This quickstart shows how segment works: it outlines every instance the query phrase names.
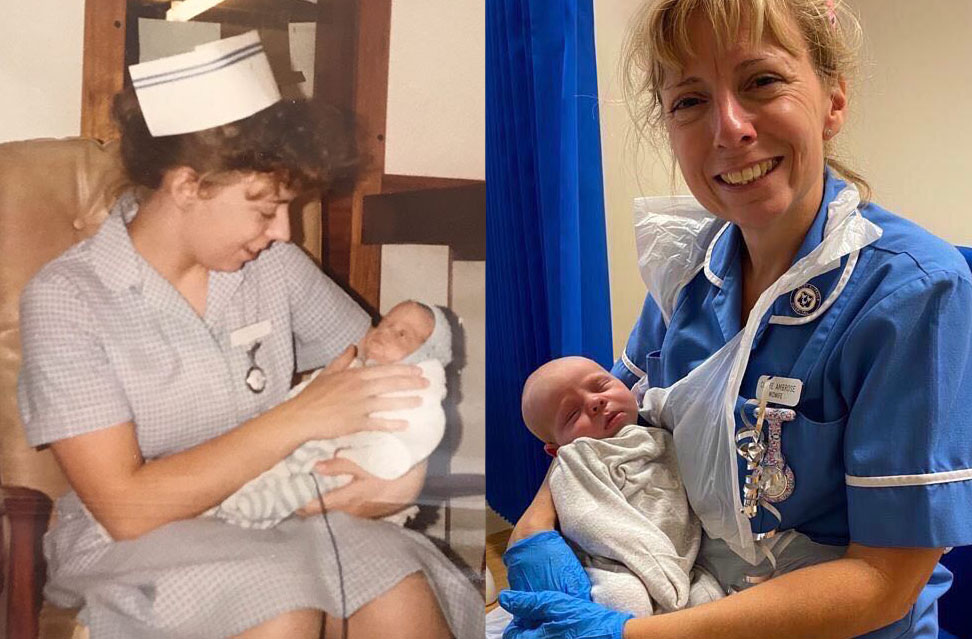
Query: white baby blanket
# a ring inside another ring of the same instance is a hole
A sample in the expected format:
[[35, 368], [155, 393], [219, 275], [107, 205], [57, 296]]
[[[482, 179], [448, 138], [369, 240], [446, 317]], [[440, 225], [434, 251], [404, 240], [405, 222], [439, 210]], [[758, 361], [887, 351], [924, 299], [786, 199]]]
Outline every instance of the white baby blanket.
[[580, 438], [560, 448], [550, 476], [550, 486], [563, 534], [589, 556], [582, 558], [592, 582], [592, 597], [599, 603], [641, 616], [671, 611], [721, 598], [722, 594], [717, 582], [706, 572], [693, 568], [701, 540], [701, 525], [690, 508], [678, 471], [671, 434], [660, 428], [627, 425], [616, 436], [605, 439]]
[[[328, 476], [312, 473], [316, 462], [338, 456], [350, 459], [370, 473], [384, 479], [397, 479], [433, 452], [443, 437], [446, 423], [442, 402], [446, 395], [445, 371], [438, 360], [428, 360], [418, 364], [430, 385], [422, 390], [391, 393], [387, 396], [420, 396], [422, 404], [412, 409], [374, 413], [378, 417], [407, 420], [409, 426], [401, 432], [365, 431], [326, 440], [308, 441], [274, 466], [246, 484], [220, 504], [206, 512], [203, 516], [215, 516], [241, 526], [252, 528], [269, 528], [318, 497], [315, 480], [323, 493], [347, 484], [352, 477], [346, 475]], [[320, 371], [316, 371], [310, 379], [292, 389], [288, 399], [301, 392]]]

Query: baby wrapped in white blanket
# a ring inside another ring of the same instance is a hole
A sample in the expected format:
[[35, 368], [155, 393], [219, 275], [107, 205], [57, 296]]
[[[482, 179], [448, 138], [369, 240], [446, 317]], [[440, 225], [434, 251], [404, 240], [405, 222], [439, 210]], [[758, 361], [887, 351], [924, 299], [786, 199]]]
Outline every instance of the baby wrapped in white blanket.
[[716, 579], [695, 565], [702, 534], [700, 523], [691, 510], [678, 471], [671, 434], [662, 429], [637, 425], [638, 403], [633, 393], [594, 361], [579, 357], [566, 357], [546, 363], [531, 375], [524, 387], [522, 405], [524, 422], [545, 444], [545, 450], [556, 457], [549, 474], [549, 484], [563, 535], [575, 545], [592, 585], [592, 600], [614, 609], [643, 616], [686, 608], [722, 598], [723, 594]]
[[[371, 474], [384, 479], [397, 479], [431, 454], [442, 439], [446, 421], [442, 403], [446, 395], [445, 367], [451, 360], [451, 329], [441, 309], [408, 300], [396, 306], [364, 338], [359, 346], [359, 359], [352, 366], [397, 362], [417, 364], [430, 385], [422, 390], [389, 394], [421, 397], [421, 403], [417, 408], [376, 413], [377, 417], [407, 420], [408, 427], [401, 431], [363, 431], [333, 439], [308, 441], [271, 468], [247, 483], [217, 506], [203, 513], [247, 528], [270, 528], [316, 499], [318, 486], [322, 494], [348, 484], [352, 477], [346, 475], [328, 476], [313, 472], [316, 462], [338, 456], [349, 459]], [[290, 391], [288, 399], [301, 392], [320, 371]], [[389, 519], [404, 524], [404, 517], [400, 514]]]

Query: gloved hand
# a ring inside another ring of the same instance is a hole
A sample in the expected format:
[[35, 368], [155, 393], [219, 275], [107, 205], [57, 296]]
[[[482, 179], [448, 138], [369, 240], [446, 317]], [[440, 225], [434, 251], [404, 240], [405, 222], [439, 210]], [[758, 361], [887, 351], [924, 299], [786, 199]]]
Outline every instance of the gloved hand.
[[499, 597], [500, 605], [514, 616], [514, 621], [509, 624], [503, 634], [503, 639], [623, 639], [624, 624], [634, 615], [614, 611], [598, 604], [557, 592], [526, 592], [503, 590]]
[[517, 542], [504, 553], [503, 560], [506, 566], [509, 583], [512, 590], [529, 592], [550, 591], [561, 592], [590, 602], [591, 583], [582, 565], [560, 534], [555, 531], [544, 531], [521, 540]]

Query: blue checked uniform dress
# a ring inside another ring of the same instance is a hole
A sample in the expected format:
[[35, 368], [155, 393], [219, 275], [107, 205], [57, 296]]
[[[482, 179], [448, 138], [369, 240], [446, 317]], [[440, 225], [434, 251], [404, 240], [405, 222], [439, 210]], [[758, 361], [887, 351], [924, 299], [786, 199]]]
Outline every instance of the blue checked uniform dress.
[[[237, 272], [211, 272], [205, 317], [199, 317], [182, 296], [135, 252], [124, 224], [138, 211], [133, 197], [125, 195], [97, 233], [44, 267], [23, 291], [21, 307], [23, 362], [18, 387], [20, 408], [30, 444], [36, 446], [129, 421], [135, 424], [138, 445], [147, 460], [179, 452], [222, 434], [285, 399], [294, 372], [322, 366], [363, 335], [369, 325], [368, 315], [292, 244], [275, 244]], [[82, 607], [80, 616], [93, 638], [225, 637], [297, 608], [318, 608], [338, 617], [342, 611], [341, 585], [330, 538], [321, 518], [291, 519], [268, 531], [244, 529], [209, 517], [172, 522], [134, 540], [114, 542], [71, 491], [57, 502], [58, 523], [43, 538], [49, 573], [44, 595], [57, 606]], [[334, 513], [330, 516], [340, 555], [348, 615], [392, 587], [409, 574], [422, 571], [435, 592], [453, 633], [461, 638], [482, 636], [482, 599], [470, 583], [424, 536], [391, 524]], [[267, 320], [273, 325], [255, 356], [269, 379], [262, 394], [252, 393], [243, 382], [250, 364], [246, 347], [230, 345], [230, 335], [237, 329]]]
[[[860, 212], [883, 231], [881, 237], [861, 250], [856, 266], [845, 257], [829, 271], [809, 280], [821, 294], [815, 310], [806, 315], [794, 312], [808, 301], [787, 294], [779, 297], [760, 322], [740, 391], [739, 403], [756, 397], [758, 377], [768, 375], [799, 379], [804, 383], [794, 421], [782, 425], [782, 451], [795, 476], [795, 491], [776, 506], [782, 515], [781, 531], [793, 528], [821, 545], [844, 546], [850, 542], [879, 547], [951, 547], [972, 544], [972, 273], [957, 250], [919, 227], [871, 203]], [[740, 230], [732, 224], [712, 240], [710, 259], [680, 292], [668, 327], [653, 299], [649, 295], [621, 358], [612, 371], [630, 386], [646, 374], [649, 386], [669, 387], [720, 348], [741, 329]], [[938, 637], [936, 600], [948, 589], [953, 576], [939, 564], [909, 614], [894, 624], [866, 635], [870, 639], [932, 639]], [[823, 203], [793, 262], [809, 254], [823, 239], [829, 204], [846, 185], [827, 172]], [[779, 522], [762, 508], [750, 522], [753, 533], [770, 531]], [[744, 459], [737, 458], [740, 487], [747, 473]], [[737, 430], [744, 426], [737, 414]]]

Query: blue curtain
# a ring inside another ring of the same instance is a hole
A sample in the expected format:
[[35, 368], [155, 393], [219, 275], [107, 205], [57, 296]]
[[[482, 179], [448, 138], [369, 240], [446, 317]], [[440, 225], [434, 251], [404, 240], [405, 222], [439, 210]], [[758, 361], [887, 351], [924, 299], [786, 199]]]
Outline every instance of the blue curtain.
[[520, 391], [528, 373], [552, 357], [579, 353], [610, 366], [612, 349], [594, 45], [593, 0], [489, 0], [486, 9], [487, 266], [487, 498], [493, 509], [514, 522], [528, 505], [550, 464], [538, 441], [525, 429], [520, 416]]

